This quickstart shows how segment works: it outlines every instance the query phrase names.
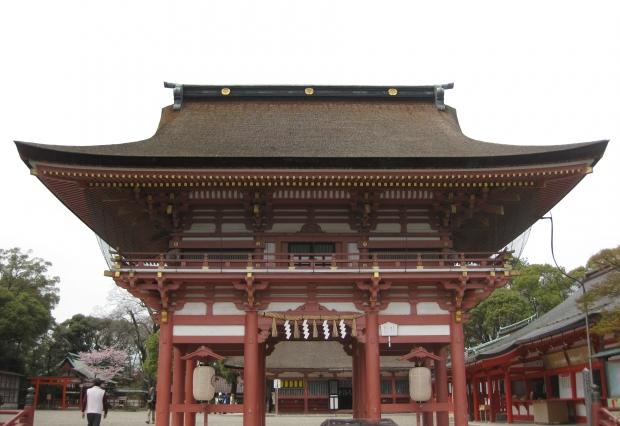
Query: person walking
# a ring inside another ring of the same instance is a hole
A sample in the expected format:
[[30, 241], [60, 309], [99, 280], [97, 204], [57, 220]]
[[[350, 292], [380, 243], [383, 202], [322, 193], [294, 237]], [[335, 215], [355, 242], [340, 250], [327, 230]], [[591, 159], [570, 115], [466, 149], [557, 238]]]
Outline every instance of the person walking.
[[82, 410], [82, 418], [86, 417], [88, 426], [100, 426], [103, 412], [103, 418], [107, 418], [108, 408], [107, 394], [104, 389], [101, 388], [102, 383], [101, 379], [95, 378], [93, 382], [93, 386], [86, 391], [85, 396], [82, 401], [81, 412]]
[[147, 424], [151, 423], [155, 424], [155, 419], [156, 397], [156, 390], [152, 385], [149, 389], [147, 396], [147, 418], [146, 422]]

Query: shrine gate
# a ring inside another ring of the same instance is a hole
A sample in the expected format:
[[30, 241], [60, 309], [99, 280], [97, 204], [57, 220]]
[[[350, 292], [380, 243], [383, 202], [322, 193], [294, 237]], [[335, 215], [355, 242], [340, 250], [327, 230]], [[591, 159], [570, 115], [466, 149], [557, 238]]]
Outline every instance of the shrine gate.
[[[198, 361], [243, 355], [243, 403], [217, 407], [217, 411], [243, 411], [244, 426], [264, 425], [268, 391], [265, 385], [265, 360], [281, 340], [338, 341], [351, 358], [353, 417], [378, 421], [384, 413], [422, 412], [426, 424], [448, 425], [448, 412], [454, 412], [456, 426], [468, 424], [463, 331], [467, 310], [508, 281], [510, 273], [509, 253], [501, 250], [561, 200], [592, 168], [603, 154], [607, 141], [558, 146], [518, 146], [487, 143], [464, 136], [460, 129], [455, 110], [444, 104], [444, 91], [453, 85], [394, 87], [205, 86], [165, 84], [174, 91], [174, 104], [164, 108], [155, 135], [142, 141], [103, 146], [55, 146], [16, 142], [21, 157], [35, 177], [114, 250], [108, 276], [157, 312], [160, 325], [157, 425], [195, 425], [195, 413], [214, 411], [214, 406], [192, 400], [192, 373]], [[434, 382], [431, 400], [381, 403], [381, 356], [396, 356], [433, 369]], [[447, 358], [451, 360], [452, 398], [448, 395]]]

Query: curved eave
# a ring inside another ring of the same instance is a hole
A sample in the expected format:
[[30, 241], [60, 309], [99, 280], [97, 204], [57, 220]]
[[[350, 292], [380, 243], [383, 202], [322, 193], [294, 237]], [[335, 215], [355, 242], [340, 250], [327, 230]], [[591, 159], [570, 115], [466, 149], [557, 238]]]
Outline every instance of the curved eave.
[[257, 157], [220, 157], [198, 156], [191, 157], [111, 155], [89, 152], [87, 147], [82, 147], [83, 152], [71, 152], [71, 146], [56, 146], [17, 141], [15, 143], [22, 160], [31, 168], [31, 161], [81, 166], [156, 168], [245, 168], [264, 169], [271, 168], [294, 169], [430, 169], [470, 169], [554, 164], [582, 160], [591, 161], [592, 167], [601, 159], [609, 140], [601, 140], [592, 142], [550, 147], [545, 151], [507, 155], [460, 157], [354, 157], [277, 157], [273, 156]]

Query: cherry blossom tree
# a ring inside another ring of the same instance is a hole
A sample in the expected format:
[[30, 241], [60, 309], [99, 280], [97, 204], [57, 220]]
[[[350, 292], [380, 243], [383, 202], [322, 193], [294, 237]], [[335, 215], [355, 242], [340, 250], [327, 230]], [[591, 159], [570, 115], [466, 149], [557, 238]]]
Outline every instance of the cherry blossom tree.
[[129, 357], [126, 351], [110, 347], [108, 347], [98, 351], [82, 352], [78, 353], [79, 360], [91, 370], [95, 377], [107, 382], [112, 379], [126, 367]]

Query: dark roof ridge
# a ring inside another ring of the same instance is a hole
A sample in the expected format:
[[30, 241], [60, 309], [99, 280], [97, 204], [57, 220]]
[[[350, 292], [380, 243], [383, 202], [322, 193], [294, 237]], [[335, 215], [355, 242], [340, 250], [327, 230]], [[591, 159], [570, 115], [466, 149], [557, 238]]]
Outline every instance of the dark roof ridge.
[[184, 101], [218, 98], [312, 98], [320, 97], [327, 98], [362, 98], [413, 99], [433, 101], [439, 110], [445, 110], [444, 97], [444, 91], [454, 87], [454, 83], [435, 85], [405, 86], [310, 85], [199, 85], [164, 82], [164, 87], [173, 89], [174, 103], [174, 109], [178, 111], [182, 106]]

